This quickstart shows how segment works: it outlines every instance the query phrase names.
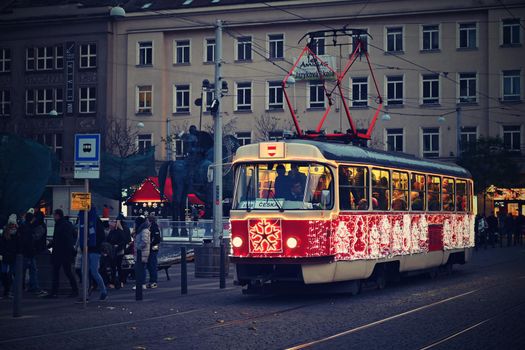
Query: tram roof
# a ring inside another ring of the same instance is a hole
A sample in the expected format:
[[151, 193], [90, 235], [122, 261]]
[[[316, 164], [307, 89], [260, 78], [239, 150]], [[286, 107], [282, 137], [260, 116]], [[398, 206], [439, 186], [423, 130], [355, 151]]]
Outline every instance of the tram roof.
[[425, 159], [403, 153], [396, 153], [361, 147], [346, 144], [295, 139], [284, 141], [290, 143], [308, 144], [317, 147], [323, 156], [327, 159], [336, 161], [358, 163], [390, 167], [400, 168], [414, 171], [429, 172], [458, 177], [471, 178], [471, 175], [469, 171], [455, 164]]

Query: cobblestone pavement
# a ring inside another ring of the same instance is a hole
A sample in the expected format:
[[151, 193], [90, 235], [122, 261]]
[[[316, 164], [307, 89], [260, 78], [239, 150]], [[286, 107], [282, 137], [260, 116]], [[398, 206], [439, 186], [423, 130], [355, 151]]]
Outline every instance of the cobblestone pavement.
[[189, 264], [189, 293], [183, 297], [180, 293], [180, 271], [178, 266], [171, 274], [172, 280], [167, 282], [162, 274], [158, 289], [144, 291], [144, 301], [136, 302], [130, 286], [122, 290], [111, 292], [107, 302], [89, 302], [87, 309], [64, 297], [54, 300], [40, 299], [28, 296], [23, 300], [23, 317], [15, 319], [11, 318], [12, 302], [0, 300], [0, 349], [181, 349], [275, 349], [290, 348], [337, 349], [525, 349], [525, 247], [506, 247], [478, 251], [469, 264], [457, 267], [452, 275], [430, 279], [423, 275], [406, 278], [382, 291], [369, 287], [356, 297], [341, 293], [331, 286], [315, 293], [306, 291], [285, 295], [243, 296], [239, 287], [233, 286], [231, 278], [227, 281], [227, 288], [220, 291], [218, 279], [196, 279], [192, 277], [193, 264]]

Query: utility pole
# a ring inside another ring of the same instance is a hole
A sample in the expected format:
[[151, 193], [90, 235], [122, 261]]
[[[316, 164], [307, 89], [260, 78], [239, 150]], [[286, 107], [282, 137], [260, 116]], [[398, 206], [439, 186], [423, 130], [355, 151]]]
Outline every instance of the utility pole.
[[222, 236], [223, 226], [222, 220], [223, 216], [222, 197], [223, 193], [222, 184], [222, 131], [221, 108], [221, 97], [222, 79], [221, 75], [222, 47], [222, 24], [221, 20], [216, 20], [215, 45], [215, 90], [214, 97], [216, 104], [214, 116], [214, 161], [213, 184], [213, 196], [214, 200], [213, 205], [213, 244], [215, 247], [219, 246], [218, 238]]
[[457, 145], [456, 156], [459, 160], [461, 149], [461, 107], [457, 107], [456, 110], [456, 132], [457, 130], [456, 139]]
[[172, 160], [172, 151], [173, 153], [172, 147], [173, 139], [172, 141], [170, 133], [171, 129], [171, 121], [169, 116], [167, 116], [166, 123], [166, 157], [167, 159], [165, 160], [169, 161]]

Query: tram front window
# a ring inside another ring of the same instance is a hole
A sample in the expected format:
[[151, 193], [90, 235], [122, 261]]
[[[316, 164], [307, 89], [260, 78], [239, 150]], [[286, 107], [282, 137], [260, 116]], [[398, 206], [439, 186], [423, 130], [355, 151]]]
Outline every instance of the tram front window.
[[316, 210], [331, 209], [333, 198], [333, 178], [332, 173], [328, 167], [314, 163], [295, 163], [274, 162], [270, 163], [241, 164], [236, 167], [236, 179], [233, 209], [242, 210], [290, 210], [297, 209]]

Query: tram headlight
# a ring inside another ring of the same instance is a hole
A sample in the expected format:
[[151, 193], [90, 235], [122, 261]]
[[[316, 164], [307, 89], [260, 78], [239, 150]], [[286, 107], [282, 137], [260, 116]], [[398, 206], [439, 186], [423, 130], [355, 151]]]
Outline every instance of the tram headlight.
[[291, 237], [287, 239], [286, 243], [288, 247], [288, 248], [293, 249], [297, 247], [298, 242], [296, 238], [292, 237]]
[[237, 236], [233, 238], [232, 243], [234, 247], [238, 248], [242, 246], [243, 242], [242, 238], [241, 238]]

